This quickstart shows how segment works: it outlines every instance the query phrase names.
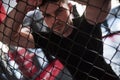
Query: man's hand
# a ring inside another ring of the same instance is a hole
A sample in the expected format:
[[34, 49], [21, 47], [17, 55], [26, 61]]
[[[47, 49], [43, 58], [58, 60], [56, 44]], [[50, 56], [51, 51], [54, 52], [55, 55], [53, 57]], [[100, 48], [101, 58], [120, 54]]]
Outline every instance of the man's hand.
[[82, 3], [86, 5], [87, 7], [86, 6], [85, 17], [86, 19], [89, 23], [94, 25], [95, 24], [103, 22], [106, 18], [111, 8], [111, 0], [73, 0], [79, 3]]

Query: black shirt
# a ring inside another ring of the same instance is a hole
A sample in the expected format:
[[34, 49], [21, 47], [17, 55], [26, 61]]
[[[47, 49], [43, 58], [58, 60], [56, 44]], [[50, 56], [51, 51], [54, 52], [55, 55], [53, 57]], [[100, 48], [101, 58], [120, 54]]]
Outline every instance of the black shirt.
[[[40, 33], [33, 33], [33, 35], [35, 42], [35, 47], [38, 48], [42, 48], [45, 53], [49, 55], [53, 55], [61, 61], [68, 69], [76, 80], [95, 80], [99, 79], [104, 80], [108, 80], [108, 78], [104, 75], [107, 75], [108, 76], [107, 72], [108, 73], [112, 74], [112, 78], [111, 75], [109, 80], [117, 80], [115, 77], [117, 77], [116, 76], [112, 70], [109, 65], [107, 65], [103, 58], [103, 48], [102, 37], [101, 33], [100, 24], [95, 25], [95, 26], [90, 24], [86, 21], [84, 17], [78, 17], [74, 19], [73, 18], [73, 23], [75, 28], [74, 28], [72, 32], [67, 38], [63, 37], [61, 37], [55, 34], [51, 31], [47, 33], [42, 32]], [[115, 76], [113, 79], [113, 75]]]

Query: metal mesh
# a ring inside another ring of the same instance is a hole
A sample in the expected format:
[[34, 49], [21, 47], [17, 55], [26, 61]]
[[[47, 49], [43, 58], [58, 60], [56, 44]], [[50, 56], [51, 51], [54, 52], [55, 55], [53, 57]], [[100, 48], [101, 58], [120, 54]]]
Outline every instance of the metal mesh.
[[[85, 31], [80, 29], [80, 28], [59, 19], [57, 19], [56, 14], [57, 15], [63, 15], [61, 14], [63, 13], [59, 14], [59, 11], [66, 10], [61, 8], [60, 9], [55, 15], [50, 15], [46, 12], [48, 4], [45, 11], [41, 9], [41, 11], [39, 10], [41, 7], [36, 7], [36, 9], [25, 14], [16, 9], [15, 7], [18, 3], [14, 0], [4, 0], [0, 1], [0, 6], [1, 6], [3, 6], [4, 10], [0, 7], [1, 11], [0, 12], [0, 18], [1, 22], [0, 22], [3, 26], [6, 23], [10, 22], [6, 19], [4, 24], [2, 22], [2, 18], [3, 20], [6, 17], [13, 20], [10, 25], [5, 25], [7, 26], [3, 31], [5, 32], [0, 31], [1, 34], [2, 32], [4, 36], [0, 44], [0, 80], [74, 80], [78, 80], [78, 78], [76, 79], [76, 76], [80, 76], [79, 78], [83, 80], [119, 80], [118, 77], [120, 77], [120, 59], [119, 61], [120, 55], [120, 37], [119, 39], [120, 31], [119, 25], [120, 17], [120, 7], [119, 5], [111, 9], [108, 16], [104, 22], [99, 26], [102, 31], [102, 39], [101, 39], [95, 35], [94, 35], [97, 26], [95, 25], [89, 32], [89, 29]], [[14, 34], [16, 31], [15, 29], [10, 27], [16, 24], [18, 24], [16, 23], [22, 23], [20, 31], [25, 32], [28, 34], [27, 38], [33, 33], [35, 33], [39, 38], [33, 38], [36, 39], [41, 39], [41, 38], [45, 39], [40, 41], [44, 42], [40, 44], [45, 46], [41, 48], [38, 44], [34, 44], [40, 48], [35, 49], [36, 48], [25, 48], [29, 46], [28, 42], [32, 42], [28, 39], [24, 39], [21, 35], [17, 41], [16, 38], [14, 38], [6, 39], [9, 37], [6, 34], [8, 30], [12, 30], [12, 32], [10, 32], [10, 35]], [[53, 24], [51, 29], [47, 28], [48, 26], [44, 19], [47, 17], [49, 17], [55, 19], [55, 21], [59, 22], [59, 23], [61, 27], [61, 24], [66, 26], [66, 27], [61, 33], [61, 30], [59, 29], [60, 32], [52, 30], [58, 27], [54, 24]], [[84, 11], [87, 6], [78, 4], [71, 1], [77, 1], [75, 0], [68, 0], [70, 1], [74, 4], [78, 6], [72, 11], [71, 10], [69, 17], [70, 17], [73, 13], [76, 18], [82, 15]], [[74, 37], [70, 38], [69, 37], [64, 40], [69, 43], [71, 44], [64, 45], [62, 44], [67, 44], [63, 42], [64, 38], [64, 34], [68, 28], [68, 27], [72, 27], [75, 31]], [[94, 41], [98, 41], [99, 43], [103, 43], [103, 48], [99, 46], [99, 49], [89, 46], [94, 46], [99, 45], [95, 43], [93, 45], [89, 42], [93, 40]], [[24, 15], [25, 16], [22, 22], [18, 20], [20, 19], [16, 19], [17, 12]], [[84, 38], [89, 40], [85, 42], [87, 43], [79, 44], [77, 38]], [[10, 12], [15, 8], [16, 12], [15, 14], [14, 12], [14, 16], [10, 17], [9, 16]], [[80, 1], [86, 4], [98, 8], [94, 5], [88, 4], [88, 0], [82, 0]], [[79, 20], [79, 24], [78, 25], [84, 21], [84, 16], [82, 16], [80, 20], [79, 19], [75, 19], [78, 21]], [[61, 62], [59, 64], [57, 61], [55, 65], [55, 63], [50, 66], [51, 62], [57, 59]], [[9, 40], [9, 44], [5, 44], [4, 41], [5, 39]], [[75, 65], [70, 65], [73, 60], [77, 64]], [[61, 52], [61, 50], [62, 50], [68, 54], [60, 53], [62, 54], [56, 54]], [[75, 70], [72, 73], [69, 72], [70, 68]], [[61, 37], [56, 37], [52, 32], [56, 33], [55, 34], [60, 36]], [[78, 51], [80, 50], [75, 48], [80, 48], [84, 50], [82, 51]], [[80, 52], [80, 57], [78, 54], [74, 54], [78, 52]], [[11, 43], [12, 43], [19, 46], [17, 46], [11, 45]], [[58, 6], [60, 8], [59, 4], [53, 4]], [[80, 14], [73, 12], [77, 12], [77, 10]], [[54, 51], [53, 49], [49, 47], [54, 47]], [[20, 47], [20, 46], [25, 45], [24, 47]], [[33, 6], [29, 4], [28, 4], [26, 5]], [[81, 35], [78, 34], [83, 34], [83, 36]], [[49, 35], [47, 34], [45, 33], [49, 33]], [[71, 61], [70, 59], [71, 57], [72, 59]], [[103, 11], [102, 9], [99, 10]], [[55, 72], [58, 71], [59, 73]], [[101, 52], [101, 54], [98, 53]], [[70, 66], [69, 68], [67, 67]]]

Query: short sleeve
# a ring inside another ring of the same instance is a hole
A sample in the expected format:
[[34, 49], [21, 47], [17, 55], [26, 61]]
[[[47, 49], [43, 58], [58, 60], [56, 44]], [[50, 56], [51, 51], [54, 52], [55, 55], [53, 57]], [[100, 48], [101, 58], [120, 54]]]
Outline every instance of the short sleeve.
[[43, 16], [42, 17], [42, 12], [40, 12], [40, 11], [36, 9], [36, 10], [28, 12], [25, 17], [23, 21], [23, 26], [30, 26], [32, 24], [33, 20], [35, 21], [40, 20]]

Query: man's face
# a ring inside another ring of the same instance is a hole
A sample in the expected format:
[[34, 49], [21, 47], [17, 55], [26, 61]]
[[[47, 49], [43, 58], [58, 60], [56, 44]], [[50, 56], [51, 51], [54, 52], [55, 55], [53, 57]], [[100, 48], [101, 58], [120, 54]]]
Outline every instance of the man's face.
[[55, 3], [49, 3], [42, 7], [44, 8], [41, 8], [41, 11], [43, 11], [44, 18], [49, 28], [50, 28], [56, 33], [60, 34], [64, 34], [64, 31], [65, 33], [67, 29], [65, 28], [69, 27], [66, 25], [71, 23], [70, 16], [70, 9], [68, 5], [69, 4], [66, 4], [61, 2], [57, 2]]

